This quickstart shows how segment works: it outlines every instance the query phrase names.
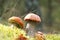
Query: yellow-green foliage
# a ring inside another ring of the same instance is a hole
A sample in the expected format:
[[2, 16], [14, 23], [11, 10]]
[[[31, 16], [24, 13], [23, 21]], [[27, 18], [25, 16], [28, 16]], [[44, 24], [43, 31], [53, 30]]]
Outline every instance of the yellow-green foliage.
[[[27, 37], [25, 31], [21, 29], [16, 28], [12, 28], [9, 26], [4, 25], [0, 24], [0, 40], [14, 40], [14, 38], [18, 37], [18, 35], [22, 34], [26, 37], [29, 39], [27, 40], [35, 40], [35, 38], [32, 38], [28, 36]], [[45, 34], [45, 39], [48, 40], [60, 40], [60, 34]]]
[[46, 40], [60, 40], [60, 34], [45, 34], [46, 36]]
[[0, 40], [12, 40], [18, 36], [18, 35], [22, 34], [26, 35], [26, 34], [22, 29], [14, 28], [13, 28], [0, 24]]

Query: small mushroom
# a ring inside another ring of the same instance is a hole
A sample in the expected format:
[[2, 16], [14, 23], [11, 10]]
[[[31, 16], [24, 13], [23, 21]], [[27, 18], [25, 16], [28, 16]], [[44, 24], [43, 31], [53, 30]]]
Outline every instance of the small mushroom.
[[35, 33], [35, 36], [36, 40], [45, 40], [45, 37], [43, 33], [39, 31]]
[[11, 16], [8, 20], [9, 23], [13, 24], [17, 27], [20, 28], [24, 28], [24, 24], [22, 20], [21, 19], [21, 18], [14, 16], [12, 18]]
[[21, 34], [14, 40], [27, 40], [27, 38], [22, 34]]
[[25, 16], [24, 20], [28, 22], [27, 23], [26, 27], [27, 35], [34, 37], [35, 29], [35, 25], [39, 23], [40, 21], [41, 23], [41, 18], [37, 15], [33, 13], [29, 13]]

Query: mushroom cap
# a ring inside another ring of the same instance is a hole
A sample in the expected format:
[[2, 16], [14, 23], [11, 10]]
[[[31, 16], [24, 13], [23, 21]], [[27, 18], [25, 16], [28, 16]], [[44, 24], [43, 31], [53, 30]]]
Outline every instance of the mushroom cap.
[[43, 33], [38, 31], [39, 32], [35, 33], [35, 36], [36, 40], [45, 40], [45, 35], [44, 37]]
[[33, 13], [30, 13], [26, 15], [24, 19], [26, 21], [30, 21], [41, 22], [41, 18], [37, 15]]
[[16, 23], [22, 26], [21, 28], [25, 27], [24, 26], [24, 24], [22, 20], [21, 19], [21, 18], [14, 16], [12, 17], [11, 17], [7, 20], [11, 23]]
[[43, 35], [43, 33], [39, 31], [38, 30], [37, 34]]
[[26, 38], [23, 34], [21, 34], [14, 40], [27, 40], [27, 36]]

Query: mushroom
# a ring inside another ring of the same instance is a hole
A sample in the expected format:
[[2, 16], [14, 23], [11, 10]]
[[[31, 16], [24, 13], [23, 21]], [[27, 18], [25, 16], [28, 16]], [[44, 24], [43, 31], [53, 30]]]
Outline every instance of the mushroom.
[[45, 37], [43, 33], [39, 31], [35, 33], [35, 36], [36, 40], [45, 40]]
[[12, 18], [11, 16], [8, 20], [9, 23], [13, 24], [17, 27], [20, 28], [24, 28], [24, 24], [22, 20], [21, 19], [21, 18], [14, 16]]
[[14, 40], [27, 40], [27, 36], [26, 38], [23, 34], [21, 34]]
[[27, 23], [26, 27], [27, 35], [34, 37], [35, 29], [35, 25], [39, 23], [40, 21], [41, 23], [41, 18], [37, 15], [33, 13], [29, 13], [25, 16], [24, 20], [28, 22]]

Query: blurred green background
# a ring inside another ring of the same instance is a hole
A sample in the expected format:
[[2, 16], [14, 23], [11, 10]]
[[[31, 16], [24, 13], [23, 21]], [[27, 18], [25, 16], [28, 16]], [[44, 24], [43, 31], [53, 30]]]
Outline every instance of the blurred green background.
[[[43, 24], [42, 22], [43, 26], [42, 25], [43, 28], [44, 33], [45, 32], [52, 33], [60, 33], [60, 0], [39, 0], [39, 4], [42, 16], [42, 18]], [[24, 4], [25, 0], [0, 0], [0, 23], [7, 24], [8, 24], [7, 21], [8, 23], [8, 18], [12, 16], [17, 16], [22, 18], [22, 21], [25, 14], [25, 4], [24, 6], [25, 2]]]

